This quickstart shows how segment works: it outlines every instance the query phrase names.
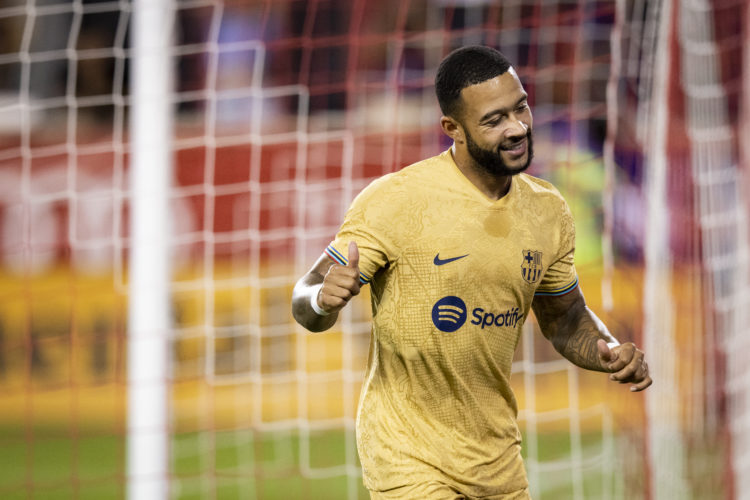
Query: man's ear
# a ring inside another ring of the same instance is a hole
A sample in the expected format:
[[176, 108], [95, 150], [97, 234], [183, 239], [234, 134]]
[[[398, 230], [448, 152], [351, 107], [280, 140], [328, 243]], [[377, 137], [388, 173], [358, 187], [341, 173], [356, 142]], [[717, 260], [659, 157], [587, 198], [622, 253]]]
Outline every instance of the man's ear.
[[443, 132], [455, 142], [460, 144], [465, 142], [463, 128], [459, 122], [453, 118], [448, 116], [442, 116], [440, 120], [440, 124]]

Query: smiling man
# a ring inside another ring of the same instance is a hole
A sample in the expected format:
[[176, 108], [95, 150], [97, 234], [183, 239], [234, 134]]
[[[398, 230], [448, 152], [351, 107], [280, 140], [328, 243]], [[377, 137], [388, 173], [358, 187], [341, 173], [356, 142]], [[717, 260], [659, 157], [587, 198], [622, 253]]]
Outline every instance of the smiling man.
[[528, 313], [533, 309], [544, 335], [564, 357], [582, 368], [610, 373], [610, 379], [642, 391], [652, 383], [643, 353], [631, 343], [620, 344], [585, 304], [574, 267], [574, 224], [566, 202], [551, 184], [523, 173], [533, 159], [532, 116], [525, 91], [514, 69], [502, 54], [488, 47], [472, 46], [455, 50], [442, 61], [436, 79], [436, 93], [443, 115], [439, 123], [454, 143], [447, 151], [374, 181], [355, 198], [335, 239], [295, 287], [292, 308], [296, 320], [310, 331], [323, 331], [334, 325], [339, 311], [368, 283], [371, 287], [373, 322], [370, 353], [357, 416], [357, 440], [365, 485], [375, 499], [529, 499], [527, 476], [521, 458], [521, 436], [516, 422], [517, 406], [510, 384], [512, 358]]

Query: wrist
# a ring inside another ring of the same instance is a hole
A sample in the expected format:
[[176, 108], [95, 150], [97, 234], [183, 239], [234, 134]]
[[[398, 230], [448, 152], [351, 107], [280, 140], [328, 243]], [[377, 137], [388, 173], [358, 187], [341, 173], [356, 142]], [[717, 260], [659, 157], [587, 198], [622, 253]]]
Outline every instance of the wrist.
[[321, 283], [311, 287], [310, 304], [314, 312], [319, 316], [326, 316], [330, 314], [330, 313], [321, 308], [318, 303], [318, 297], [323, 284]]

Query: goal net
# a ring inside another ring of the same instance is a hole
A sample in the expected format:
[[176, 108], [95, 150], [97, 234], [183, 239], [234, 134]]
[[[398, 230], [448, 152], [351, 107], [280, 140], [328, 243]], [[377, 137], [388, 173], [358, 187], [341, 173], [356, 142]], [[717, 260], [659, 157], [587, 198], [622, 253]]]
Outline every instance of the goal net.
[[[568, 200], [577, 223], [577, 270], [588, 303], [621, 341], [634, 341], [644, 349], [656, 383], [643, 394], [633, 394], [601, 374], [579, 370], [560, 357], [529, 320], [512, 369], [533, 499], [733, 498], [743, 498], [750, 465], [747, 404], [750, 376], [743, 358], [748, 297], [747, 137], [749, 56], [748, 9], [742, 0], [549, 0], [544, 2], [471, 0], [191, 0], [167, 1], [7, 0], [0, 5], [0, 367], [1, 497], [122, 498], [144, 480], [159, 482], [172, 498], [365, 498], [354, 434], [355, 414], [371, 337], [368, 289], [344, 310], [332, 331], [307, 333], [290, 316], [291, 289], [332, 239], [352, 198], [373, 179], [448, 148], [432, 86], [438, 63], [452, 49], [469, 43], [496, 46], [514, 63], [529, 95], [534, 118], [535, 160], [529, 172], [553, 182]], [[146, 3], [164, 8], [142, 41]], [[137, 448], [155, 465], [150, 470], [133, 467]], [[133, 349], [139, 338], [157, 342], [144, 350]]]

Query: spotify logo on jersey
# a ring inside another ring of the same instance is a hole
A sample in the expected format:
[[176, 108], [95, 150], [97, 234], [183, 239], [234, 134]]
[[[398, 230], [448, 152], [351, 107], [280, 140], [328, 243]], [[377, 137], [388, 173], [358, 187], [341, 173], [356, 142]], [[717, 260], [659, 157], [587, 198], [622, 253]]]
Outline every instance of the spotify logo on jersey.
[[467, 309], [465, 303], [461, 298], [454, 296], [446, 296], [436, 302], [432, 310], [432, 319], [436, 328], [444, 332], [453, 332], [459, 329], [465, 322], [467, 318]]

